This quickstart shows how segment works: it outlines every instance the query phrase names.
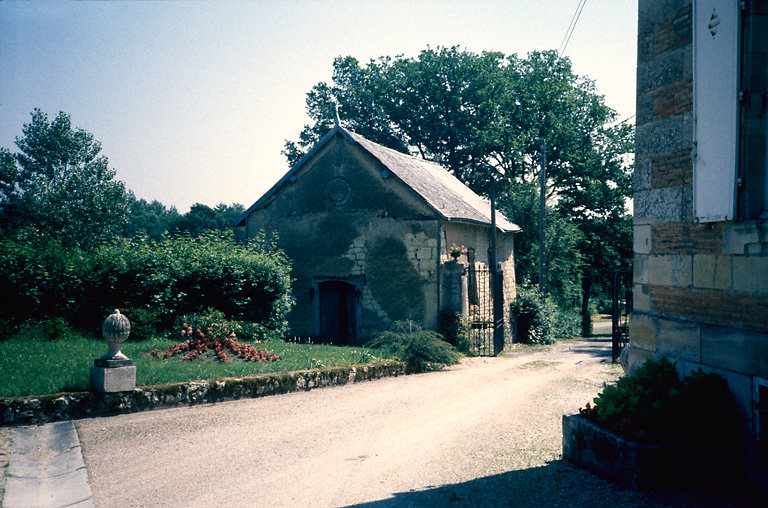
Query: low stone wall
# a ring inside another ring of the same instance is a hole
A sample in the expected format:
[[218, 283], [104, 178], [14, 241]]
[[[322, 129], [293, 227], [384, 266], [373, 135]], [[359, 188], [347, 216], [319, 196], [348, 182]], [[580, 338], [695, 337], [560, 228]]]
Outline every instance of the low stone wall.
[[577, 415], [563, 415], [562, 423], [563, 441], [563, 458], [577, 466], [588, 470], [623, 487], [638, 490], [649, 490], [682, 488], [690, 486], [696, 476], [696, 466], [685, 452], [681, 446], [669, 445], [653, 445], [631, 442]]
[[0, 398], [0, 426], [34, 424], [41, 424], [55, 421], [131, 413], [154, 409], [202, 404], [304, 391], [322, 387], [336, 386], [405, 374], [405, 364], [392, 361], [379, 363], [361, 367], [331, 367], [317, 370], [292, 372], [279, 374], [263, 374], [245, 377], [140, 387], [128, 392], [102, 394], [87, 392], [63, 393], [33, 397]]

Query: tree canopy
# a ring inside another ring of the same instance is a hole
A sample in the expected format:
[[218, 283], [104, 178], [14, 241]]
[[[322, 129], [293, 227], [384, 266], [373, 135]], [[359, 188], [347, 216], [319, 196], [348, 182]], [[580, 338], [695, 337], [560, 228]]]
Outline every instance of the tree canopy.
[[244, 210], [243, 205], [235, 203], [229, 205], [222, 203], [213, 208], [196, 202], [186, 214], [179, 214], [175, 207], [167, 207], [157, 200], [138, 199], [132, 191], [126, 191], [124, 184], [115, 178], [115, 171], [109, 168], [107, 157], [101, 154], [101, 145], [88, 131], [72, 127], [69, 115], [60, 111], [52, 121], [39, 109], [33, 109], [31, 122], [22, 126], [22, 135], [16, 138], [17, 153], [0, 147], [0, 232], [6, 235], [27, 228], [60, 241], [64, 247], [77, 247], [90, 250], [103, 241], [144, 235], [153, 240], [160, 240], [166, 233], [174, 231], [188, 232], [193, 238], [209, 230], [232, 230], [235, 241], [244, 242], [244, 228], [233, 228], [232, 224]]
[[181, 231], [189, 233], [192, 237], [196, 237], [209, 230], [220, 231], [232, 230], [234, 239], [241, 243], [245, 241], [245, 228], [241, 227], [236, 228], [232, 227], [235, 222], [245, 210], [243, 205], [236, 203], [229, 205], [222, 203], [213, 208], [200, 203], [195, 203], [191, 207], [189, 212], [177, 218], [170, 228], [172, 230]]
[[[495, 52], [472, 53], [456, 47], [423, 50], [418, 57], [382, 57], [363, 66], [353, 57], [337, 57], [333, 63], [333, 83], [317, 83], [307, 94], [307, 111], [315, 123], [304, 127], [297, 141], [286, 141], [284, 153], [290, 164], [294, 163], [334, 124], [334, 104], [338, 103], [341, 118], [350, 129], [380, 144], [441, 163], [476, 191], [486, 194], [490, 175], [503, 182], [511, 183], [535, 180], [542, 137], [547, 140], [548, 178], [553, 193], [562, 193], [573, 186], [596, 159], [604, 163], [618, 150], [626, 149], [629, 131], [626, 126], [610, 127], [617, 115], [597, 92], [594, 82], [573, 73], [569, 59], [560, 57], [553, 51], [533, 52], [526, 58]], [[627, 187], [626, 169], [606, 176], [618, 187]]]
[[292, 165], [333, 125], [336, 103], [343, 123], [366, 138], [397, 150], [441, 163], [477, 193], [487, 196], [491, 179], [496, 180], [501, 209], [514, 221], [526, 223], [518, 239], [517, 271], [519, 283], [536, 283], [537, 229], [533, 215], [539, 204], [534, 187], [539, 175], [542, 140], [546, 139], [548, 228], [548, 263], [558, 276], [558, 283], [571, 286], [559, 289], [561, 298], [572, 296], [579, 278], [602, 282], [619, 262], [621, 248], [627, 241], [625, 201], [631, 196], [631, 165], [627, 156], [633, 151], [633, 128], [617, 121], [617, 113], [607, 106], [592, 80], [574, 74], [569, 59], [558, 56], [556, 51], [534, 51], [524, 58], [497, 52], [474, 53], [455, 47], [428, 48], [415, 57], [383, 56], [364, 65], [351, 56], [335, 58], [331, 83], [320, 82], [307, 93], [307, 111], [314, 124], [305, 126], [295, 141], [287, 140], [283, 153]]
[[126, 221], [127, 207], [124, 184], [115, 179], [115, 171], [109, 168], [107, 158], [101, 154], [101, 145], [85, 130], [71, 127], [70, 116], [61, 111], [52, 121], [38, 108], [31, 113], [31, 122], [22, 127], [22, 136], [16, 138], [17, 153], [12, 153], [6, 148], [0, 148], [0, 222], [5, 233], [25, 227], [31, 227], [47, 235], [58, 238], [66, 245], [74, 245], [88, 249], [104, 239], [119, 236]]
[[172, 206], [168, 208], [156, 199], [150, 202], [146, 200], [137, 198], [132, 191], [128, 191], [126, 197], [128, 205], [128, 219], [123, 230], [123, 236], [130, 238], [141, 235], [145, 235], [152, 240], [160, 240], [166, 232], [168, 232], [181, 217], [176, 208]]

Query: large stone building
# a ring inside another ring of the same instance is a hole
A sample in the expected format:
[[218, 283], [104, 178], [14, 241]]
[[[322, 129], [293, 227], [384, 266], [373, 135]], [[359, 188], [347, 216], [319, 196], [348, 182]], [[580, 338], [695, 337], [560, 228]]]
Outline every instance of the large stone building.
[[750, 452], [750, 463], [758, 478], [765, 474], [768, 457], [768, 185], [766, 175], [766, 138], [768, 119], [768, 0], [639, 0], [635, 194], [634, 205], [634, 313], [630, 322], [630, 368], [649, 358], [664, 356], [674, 360], [684, 375], [698, 369], [723, 375], [738, 400]]
[[[247, 226], [247, 236], [252, 237], [260, 231], [277, 234], [278, 244], [292, 260], [296, 305], [289, 318], [290, 334], [319, 338], [340, 344], [361, 344], [379, 331], [389, 329], [393, 322], [411, 319], [430, 329], [437, 328], [439, 311], [449, 306], [466, 314], [484, 310], [473, 304], [485, 289], [473, 276], [487, 264], [491, 239], [491, 216], [489, 203], [474, 193], [440, 165], [386, 148], [336, 125], [278, 182], [242, 215], [238, 224]], [[498, 260], [504, 275], [504, 308], [508, 323], [508, 305], [515, 295], [513, 232], [520, 229], [497, 212]], [[447, 272], [456, 272], [447, 251], [453, 244], [465, 246], [469, 251], [458, 261], [466, 263], [463, 284], [445, 283]], [[464, 305], [456, 305], [456, 287], [463, 287]]]

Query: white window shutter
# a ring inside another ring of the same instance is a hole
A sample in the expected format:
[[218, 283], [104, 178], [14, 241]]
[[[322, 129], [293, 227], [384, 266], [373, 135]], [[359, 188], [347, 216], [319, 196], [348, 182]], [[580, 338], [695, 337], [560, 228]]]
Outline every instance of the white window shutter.
[[695, 0], [693, 13], [694, 71], [693, 85], [694, 89], [695, 140], [693, 173], [694, 213], [699, 222], [708, 222], [730, 220], [735, 217], [735, 189], [738, 153], [738, 132], [739, 114], [738, 93], [739, 71], [739, 23], [740, 17], [739, 0]]

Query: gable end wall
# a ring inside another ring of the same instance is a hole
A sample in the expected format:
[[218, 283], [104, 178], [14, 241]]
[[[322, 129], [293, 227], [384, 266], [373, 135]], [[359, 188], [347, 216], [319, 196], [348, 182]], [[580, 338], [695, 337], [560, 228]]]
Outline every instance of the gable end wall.
[[438, 238], [439, 222], [433, 211], [412, 191], [394, 177], [384, 178], [379, 164], [374, 158], [341, 136], [337, 136], [318, 151], [294, 174], [295, 179], [286, 181], [270, 198], [246, 217], [247, 237], [253, 237], [261, 230], [277, 236], [278, 245], [292, 261], [293, 293], [297, 304], [289, 316], [289, 334], [306, 337], [314, 336], [317, 329], [317, 280], [332, 279], [356, 282], [360, 287], [358, 304], [360, 308], [358, 344], [364, 342], [380, 331], [388, 329], [394, 321], [412, 319], [431, 329], [437, 327], [438, 283]]

